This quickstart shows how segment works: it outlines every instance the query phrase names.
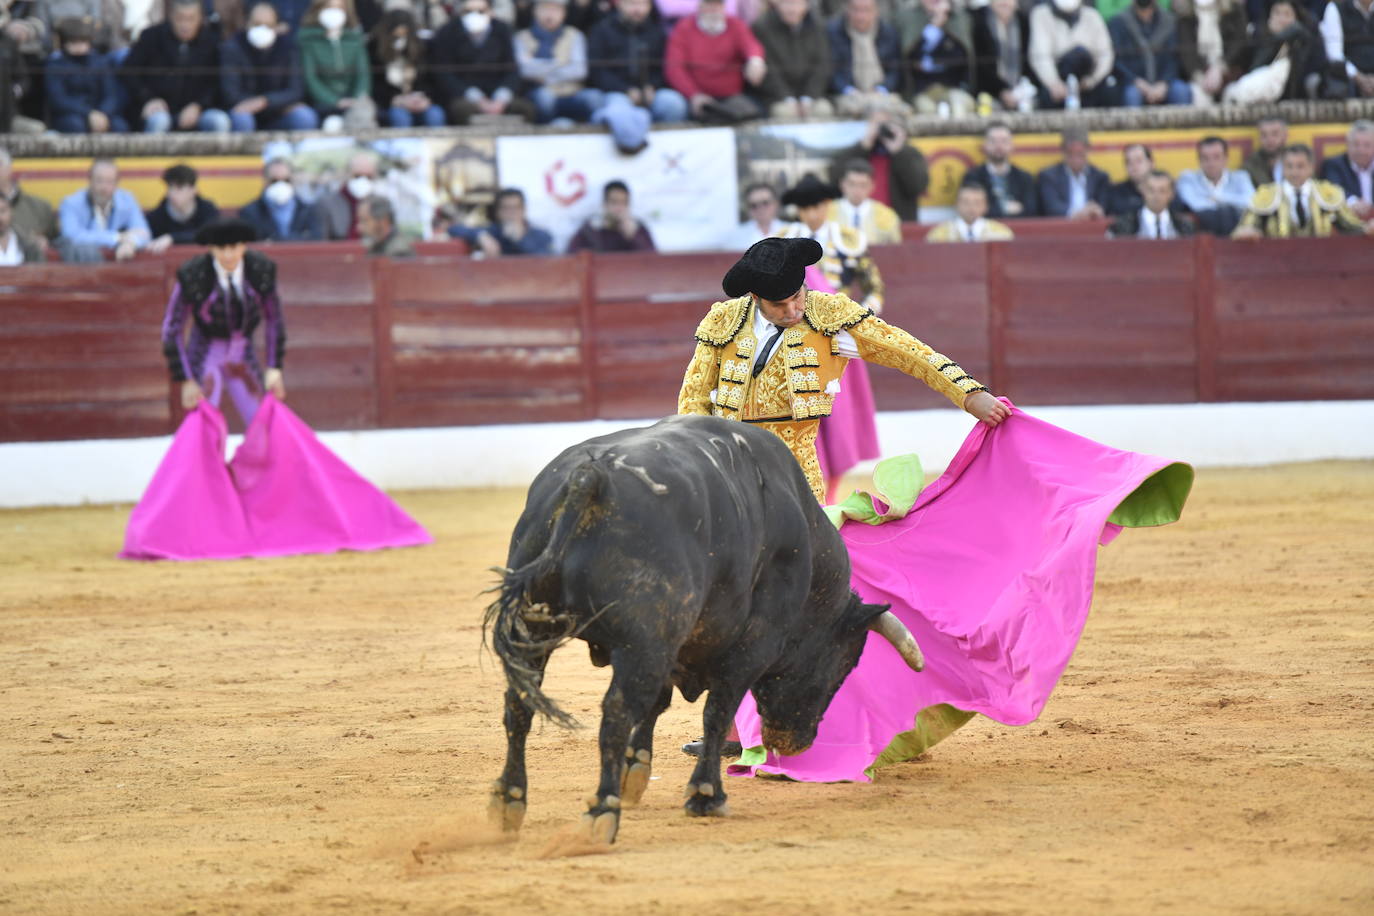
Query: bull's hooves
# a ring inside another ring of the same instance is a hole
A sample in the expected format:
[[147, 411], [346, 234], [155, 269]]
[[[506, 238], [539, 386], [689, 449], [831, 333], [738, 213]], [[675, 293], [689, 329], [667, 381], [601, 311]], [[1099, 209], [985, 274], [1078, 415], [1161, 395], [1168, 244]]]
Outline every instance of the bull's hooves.
[[582, 824], [591, 842], [609, 845], [613, 843], [617, 834], [619, 817], [616, 812], [605, 812], [598, 815], [587, 814], [582, 816]]
[[684, 813], [690, 817], [728, 817], [730, 813], [729, 806], [724, 800], [713, 797], [693, 796], [684, 805]]
[[488, 821], [492, 824], [507, 832], [515, 832], [520, 830], [526, 813], [526, 803], [522, 800], [514, 800], [508, 801], [499, 795], [493, 795], [488, 805]]
[[621, 796], [624, 804], [628, 806], [637, 805], [641, 800], [650, 780], [651, 768], [649, 764], [636, 762], [627, 767], [622, 778]]

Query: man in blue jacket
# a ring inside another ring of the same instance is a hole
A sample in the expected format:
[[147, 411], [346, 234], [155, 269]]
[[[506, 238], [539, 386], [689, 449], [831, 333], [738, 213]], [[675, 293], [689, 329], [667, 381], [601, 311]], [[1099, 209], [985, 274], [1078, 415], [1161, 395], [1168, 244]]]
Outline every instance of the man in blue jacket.
[[171, 245], [171, 238], [154, 243], [143, 213], [132, 194], [118, 187], [119, 172], [114, 160], [98, 157], [90, 167], [88, 188], [76, 191], [62, 201], [59, 208], [60, 236], [56, 244], [65, 262], [98, 262], [104, 260], [106, 251], [112, 251], [116, 260], [130, 260], [138, 250], [162, 251]]

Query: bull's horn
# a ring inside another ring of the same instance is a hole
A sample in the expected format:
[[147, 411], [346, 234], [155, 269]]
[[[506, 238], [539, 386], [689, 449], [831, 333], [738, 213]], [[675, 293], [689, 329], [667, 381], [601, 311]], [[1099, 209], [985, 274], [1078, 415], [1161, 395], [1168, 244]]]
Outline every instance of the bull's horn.
[[915, 639], [906, 626], [890, 611], [884, 611], [873, 619], [868, 628], [877, 633], [890, 642], [910, 668], [918, 672], [922, 671], [924, 666], [924, 657]]

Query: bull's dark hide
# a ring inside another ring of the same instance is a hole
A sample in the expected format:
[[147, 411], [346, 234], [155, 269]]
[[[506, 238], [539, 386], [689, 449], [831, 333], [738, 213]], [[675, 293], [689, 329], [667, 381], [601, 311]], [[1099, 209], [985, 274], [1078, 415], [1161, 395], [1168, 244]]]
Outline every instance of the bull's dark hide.
[[525, 806], [524, 740], [536, 711], [566, 725], [573, 721], [540, 689], [544, 668], [551, 650], [572, 637], [587, 641], [594, 661], [615, 669], [602, 709], [600, 784], [587, 818], [594, 837], [609, 843], [617, 830], [621, 799], [637, 800], [648, 780], [654, 722], [669, 703], [673, 685], [691, 702], [705, 691], [704, 750], [688, 787], [687, 812], [699, 815], [723, 813], [725, 797], [720, 778], [720, 749], [732, 716], [746, 690], [754, 690], [768, 746], [790, 754], [809, 747], [824, 709], [857, 661], [874, 618], [894, 621], [883, 606], [863, 604], [849, 589], [849, 559], [842, 541], [813, 497], [802, 471], [784, 444], [769, 432], [739, 422], [690, 415], [590, 440], [567, 449], [536, 478], [513, 536], [499, 597], [487, 614], [490, 638], [508, 676], [505, 719], [509, 742], [507, 766], [495, 789], [492, 812], [508, 829], [518, 828]]

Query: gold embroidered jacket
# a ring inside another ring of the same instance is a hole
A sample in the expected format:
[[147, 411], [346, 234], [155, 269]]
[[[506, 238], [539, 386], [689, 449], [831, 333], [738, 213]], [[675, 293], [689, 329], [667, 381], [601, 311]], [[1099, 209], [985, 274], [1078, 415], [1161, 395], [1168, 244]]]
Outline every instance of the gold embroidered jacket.
[[1262, 185], [1257, 189], [1247, 210], [1237, 228], [1250, 227], [1259, 229], [1266, 238], [1323, 237], [1332, 235], [1336, 231], [1354, 234], [1364, 232], [1364, 224], [1348, 205], [1345, 192], [1340, 186], [1331, 182], [1313, 179], [1310, 212], [1305, 227], [1295, 226], [1292, 211], [1281, 183], [1274, 182]]
[[761, 424], [780, 436], [796, 456], [819, 498], [823, 498], [823, 486], [814, 444], [820, 417], [829, 416], [837, 384], [849, 359], [839, 354], [836, 336], [841, 330], [849, 331], [863, 360], [893, 368], [919, 379], [961, 407], [970, 392], [987, 389], [955, 363], [906, 332], [887, 323], [846, 296], [807, 291], [804, 322], [785, 330], [778, 346], [782, 356], [774, 356], [756, 378], [752, 376], [753, 357], [760, 343], [753, 333], [754, 305], [750, 295], [714, 304], [696, 331], [697, 346], [680, 391], [678, 412], [711, 415]]

